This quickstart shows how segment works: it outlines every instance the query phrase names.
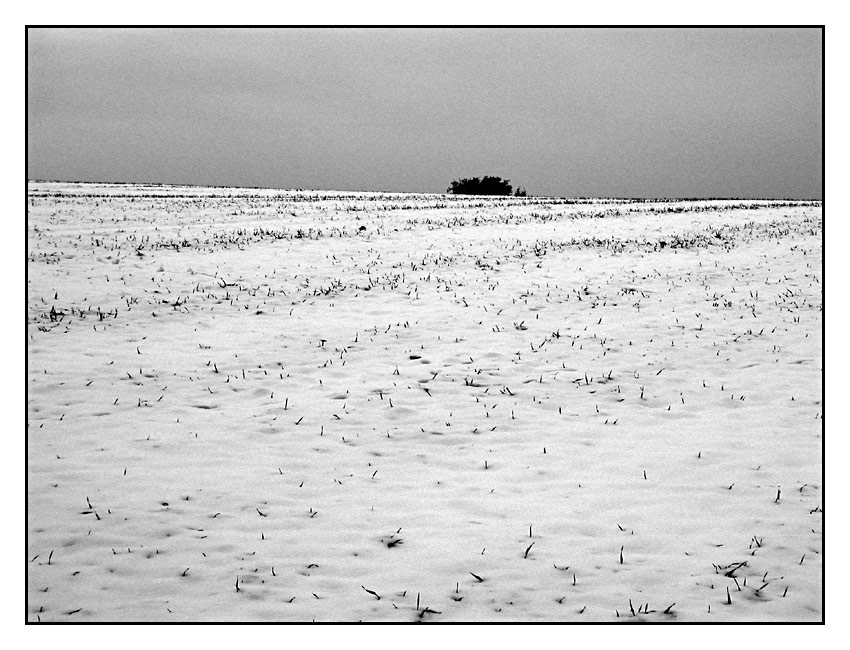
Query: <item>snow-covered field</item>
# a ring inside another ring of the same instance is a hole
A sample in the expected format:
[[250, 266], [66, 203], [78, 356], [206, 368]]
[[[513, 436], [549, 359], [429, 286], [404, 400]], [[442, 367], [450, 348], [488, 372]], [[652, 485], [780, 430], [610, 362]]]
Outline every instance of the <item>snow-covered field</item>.
[[336, 193], [156, 186], [31, 183], [27, 229], [28, 481], [28, 619], [32, 621], [819, 621], [822, 617], [822, 218], [820, 204], [739, 201], [633, 202]]

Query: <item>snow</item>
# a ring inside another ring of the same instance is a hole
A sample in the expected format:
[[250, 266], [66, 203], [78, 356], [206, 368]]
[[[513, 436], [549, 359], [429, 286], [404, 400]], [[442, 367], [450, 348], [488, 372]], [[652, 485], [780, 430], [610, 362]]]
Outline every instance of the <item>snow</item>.
[[820, 621], [823, 614], [822, 357], [822, 220], [820, 203], [734, 201], [664, 202], [500, 198], [31, 182], [28, 219], [27, 616], [29, 621], [731, 621]]

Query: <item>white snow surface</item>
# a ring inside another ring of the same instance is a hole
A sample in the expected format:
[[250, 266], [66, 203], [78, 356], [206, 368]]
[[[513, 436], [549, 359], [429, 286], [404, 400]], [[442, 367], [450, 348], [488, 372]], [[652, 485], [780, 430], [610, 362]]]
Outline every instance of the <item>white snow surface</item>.
[[29, 185], [27, 288], [27, 616], [29, 621], [454, 621], [628, 622], [633, 621], [820, 621], [823, 609], [822, 376], [822, 216], [820, 203], [753, 201], [633, 201], [474, 197], [34, 182]]

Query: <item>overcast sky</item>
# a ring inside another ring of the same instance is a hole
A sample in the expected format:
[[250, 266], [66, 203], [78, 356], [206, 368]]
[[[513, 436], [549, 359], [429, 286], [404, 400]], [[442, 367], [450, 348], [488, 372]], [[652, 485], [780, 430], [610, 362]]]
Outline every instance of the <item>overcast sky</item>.
[[454, 178], [499, 175], [532, 194], [566, 196], [822, 198], [822, 46], [820, 30], [752, 29], [542, 29], [79, 30], [32, 29], [28, 31], [28, 177], [34, 179], [176, 183], [322, 189], [444, 192]]

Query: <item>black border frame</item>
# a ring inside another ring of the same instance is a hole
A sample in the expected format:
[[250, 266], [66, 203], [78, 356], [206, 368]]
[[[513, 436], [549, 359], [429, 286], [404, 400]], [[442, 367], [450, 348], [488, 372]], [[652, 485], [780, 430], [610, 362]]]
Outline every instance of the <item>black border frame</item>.
[[[794, 625], [826, 625], [826, 572], [827, 562], [826, 511], [826, 353], [826, 183], [826, 24], [808, 24], [780, 25], [773, 24], [693, 25], [672, 24], [624, 25], [436, 25], [432, 24], [402, 25], [318, 25], [314, 24], [280, 25], [181, 25], [177, 24], [155, 25], [147, 24], [137, 25], [115, 24], [106, 25], [28, 24], [24, 26], [25, 55], [24, 62], [25, 109], [24, 216], [27, 224], [29, 202], [27, 165], [29, 158], [29, 29], [87, 28], [106, 29], [132, 28], [147, 29], [190, 29], [205, 28], [274, 29], [320, 28], [325, 29], [368, 28], [393, 29], [474, 29], [479, 28], [502, 29], [702, 29], [821, 29], [822, 61], [821, 96], [822, 110], [821, 149], [822, 277], [822, 347], [821, 354], [822, 376], [821, 452], [823, 508], [822, 537], [823, 542], [821, 586], [823, 603], [820, 621], [731, 622], [645, 621], [641, 623], [652, 625], [757, 625], [761, 626]], [[188, 622], [74, 622], [70, 621], [36, 622], [28, 620], [29, 597], [27, 583], [29, 579], [28, 542], [29, 523], [28, 478], [28, 398], [29, 354], [25, 356], [24, 451], [24, 494], [25, 516], [24, 545], [24, 625], [31, 625], [146, 625], [191, 625], [315, 625], [306, 621], [259, 622], [196, 621]], [[619, 623], [598, 621], [496, 622], [451, 622], [429, 621], [433, 625], [584, 625], [611, 626]], [[27, 335], [28, 240], [25, 226], [24, 239], [24, 345], [28, 348]], [[376, 622], [364, 623], [370, 625], [409, 625], [402, 622]], [[318, 625], [349, 625], [354, 621], [334, 621]]]

